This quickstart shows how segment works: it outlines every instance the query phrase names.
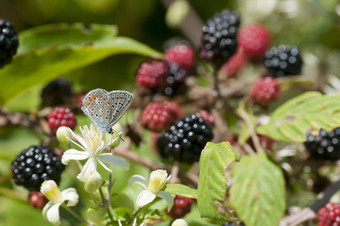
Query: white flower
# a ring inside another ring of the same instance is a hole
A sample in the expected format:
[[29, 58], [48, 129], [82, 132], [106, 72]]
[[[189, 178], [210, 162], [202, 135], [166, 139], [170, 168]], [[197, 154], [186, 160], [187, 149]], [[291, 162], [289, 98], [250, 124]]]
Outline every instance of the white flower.
[[[76, 134], [69, 128], [67, 128], [69, 132], [64, 134], [68, 140], [76, 145], [84, 151], [79, 151], [74, 149], [70, 149], [64, 152], [62, 159], [62, 164], [67, 164], [71, 160], [83, 160], [87, 159], [87, 161], [80, 172], [77, 177], [79, 180], [84, 181], [87, 174], [93, 171], [97, 171], [97, 161], [107, 170], [111, 172], [111, 169], [107, 167], [104, 163], [116, 165], [129, 169], [128, 163], [124, 159], [115, 156], [110, 153], [102, 153], [104, 149], [109, 146], [119, 138], [119, 136], [109, 139], [104, 139], [105, 135], [105, 132], [99, 130], [91, 123], [90, 129], [85, 125], [82, 129], [80, 126], [81, 136]], [[77, 142], [73, 141], [74, 138]]]
[[161, 190], [166, 183], [170, 179], [171, 175], [169, 177], [165, 170], [155, 170], [151, 172], [149, 181], [148, 186], [146, 180], [143, 176], [139, 175], [134, 175], [129, 178], [129, 183], [136, 183], [140, 185], [145, 189], [141, 191], [137, 198], [136, 202], [138, 207], [142, 207], [152, 202], [156, 197], [157, 196], [162, 198], [165, 199], [168, 204], [168, 209], [169, 207], [170, 209], [173, 204], [173, 199], [172, 195], [167, 192]]
[[183, 219], [177, 219], [170, 225], [173, 226], [188, 226], [188, 223]]
[[66, 201], [67, 201], [66, 205], [69, 206], [75, 206], [78, 202], [79, 197], [76, 191], [76, 189], [72, 188], [70, 188], [66, 189], [61, 192], [58, 187], [56, 183], [52, 180], [47, 180], [42, 183], [40, 191], [45, 195], [48, 200], [50, 200], [44, 207], [42, 211], [43, 216], [46, 217], [48, 221], [52, 223], [57, 225], [60, 224], [59, 207], [62, 204]]

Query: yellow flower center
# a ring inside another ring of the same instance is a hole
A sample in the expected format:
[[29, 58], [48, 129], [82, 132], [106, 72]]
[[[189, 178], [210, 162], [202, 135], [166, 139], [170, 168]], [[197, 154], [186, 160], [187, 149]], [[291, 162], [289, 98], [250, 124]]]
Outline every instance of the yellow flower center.
[[160, 191], [165, 184], [170, 178], [165, 170], [156, 170], [151, 172], [148, 186], [148, 190], [153, 193], [156, 194]]
[[86, 143], [89, 150], [86, 150], [89, 152], [90, 156], [93, 156], [97, 154], [95, 152], [99, 146], [100, 146], [103, 139], [103, 135], [102, 131], [96, 130], [98, 129], [94, 127], [93, 124], [91, 124], [90, 129], [86, 126], [83, 127], [83, 130], [81, 127], [80, 129], [83, 137]]
[[61, 203], [62, 201], [62, 196], [60, 191], [55, 181], [51, 180], [46, 180], [48, 181], [44, 181], [41, 186], [41, 191], [45, 196], [46, 198], [54, 203]]

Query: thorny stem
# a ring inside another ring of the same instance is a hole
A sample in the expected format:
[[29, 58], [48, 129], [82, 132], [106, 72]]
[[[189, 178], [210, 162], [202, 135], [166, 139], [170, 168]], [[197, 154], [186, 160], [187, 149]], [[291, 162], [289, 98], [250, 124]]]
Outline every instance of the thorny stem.
[[65, 204], [64, 203], [60, 205], [72, 215], [76, 218], [81, 222], [86, 225], [90, 225], [87, 221], [75, 212]]
[[133, 223], [133, 222], [137, 217], [138, 213], [141, 211], [142, 207], [139, 207], [133, 214], [129, 222], [127, 223], [129, 224]]
[[179, 162], [175, 161], [174, 164], [174, 165], [171, 170], [171, 177], [169, 181], [169, 183], [175, 183], [179, 180], [178, 178], [179, 166], [180, 166]]
[[105, 198], [101, 187], [98, 189], [103, 203], [103, 207], [104, 207], [113, 225], [114, 221], [111, 211], [110, 212], [109, 200]]

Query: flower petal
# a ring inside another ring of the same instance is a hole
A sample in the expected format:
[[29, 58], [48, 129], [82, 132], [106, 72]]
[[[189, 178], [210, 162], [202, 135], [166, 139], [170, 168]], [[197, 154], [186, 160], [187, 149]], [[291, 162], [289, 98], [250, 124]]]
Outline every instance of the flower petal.
[[152, 202], [156, 197], [156, 195], [151, 192], [147, 190], [144, 190], [140, 192], [137, 198], [137, 201], [136, 202], [138, 207], [142, 207]]
[[85, 180], [85, 176], [92, 171], [96, 171], [97, 169], [97, 163], [95, 158], [91, 157], [87, 160], [87, 161], [83, 167], [81, 171], [77, 176], [77, 177], [79, 180], [84, 182]]
[[46, 213], [47, 219], [48, 221], [56, 225], [59, 225], [60, 224], [59, 207], [61, 204], [62, 203], [57, 203], [53, 205], [47, 210], [47, 215]]
[[97, 161], [102, 165], [104, 169], [110, 172], [112, 172], [112, 170], [108, 167], [98, 158], [97, 157]]
[[110, 164], [119, 166], [125, 168], [125, 169], [129, 169], [129, 163], [124, 159], [120, 157], [115, 156], [110, 153], [103, 153], [98, 156], [98, 160], [99, 159], [104, 162]]
[[[79, 147], [85, 151], [87, 150], [87, 145], [83, 138], [80, 136], [74, 133], [71, 129], [67, 127], [68, 130], [71, 135], [71, 136], [70, 138], [66, 132], [64, 133], [66, 134], [64, 134], [68, 140]], [[75, 142], [72, 138], [73, 137], [80, 143]]]
[[42, 211], [42, 214], [45, 218], [46, 216], [46, 214], [48, 210], [53, 204], [50, 200], [48, 203], [47, 201], [47, 203], [44, 207]]
[[156, 195], [162, 198], [167, 202], [168, 206], [168, 210], [169, 212], [172, 207], [174, 202], [174, 198], [170, 193], [163, 191], [159, 191], [158, 195]]
[[62, 162], [65, 166], [71, 160], [83, 160], [89, 157], [87, 153], [87, 152], [75, 150], [76, 149], [70, 149], [66, 151], [65, 151], [63, 155], [62, 156]]
[[146, 180], [143, 176], [139, 175], [134, 175], [130, 177], [128, 181], [129, 185], [131, 183], [135, 183], [140, 185], [145, 189], [147, 188], [147, 184]]
[[69, 206], [74, 206], [78, 203], [79, 197], [75, 188], [70, 188], [66, 189], [61, 192], [62, 194], [63, 203], [65, 201], [67, 201], [66, 205]]

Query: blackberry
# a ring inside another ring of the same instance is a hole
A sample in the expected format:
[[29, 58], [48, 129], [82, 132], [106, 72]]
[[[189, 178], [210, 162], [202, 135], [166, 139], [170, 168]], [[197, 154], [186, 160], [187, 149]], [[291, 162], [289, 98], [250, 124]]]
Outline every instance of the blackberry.
[[188, 45], [180, 44], [178, 44], [171, 47], [164, 52], [166, 58], [169, 62], [173, 62], [178, 64], [182, 67], [186, 68], [190, 68], [193, 66], [195, 55], [193, 48]]
[[191, 206], [193, 205], [194, 201], [193, 199], [180, 196], [177, 195], [174, 199], [174, 203], [170, 211], [166, 211], [167, 215], [168, 215], [176, 219], [184, 217], [185, 215], [191, 211]]
[[57, 107], [49, 114], [48, 119], [48, 123], [51, 130], [53, 134], [55, 134], [58, 128], [62, 126], [66, 126], [72, 129], [72, 130], [76, 127], [77, 123], [76, 118], [74, 114], [71, 109], [64, 107]]
[[[224, 226], [236, 226], [236, 224], [232, 222], [225, 222], [221, 225]], [[244, 223], [240, 222], [242, 223], [239, 223], [240, 226], [244, 226]]]
[[304, 144], [306, 148], [311, 154], [313, 157], [328, 160], [336, 160], [340, 159], [340, 127], [337, 128], [329, 132], [325, 131], [324, 129], [320, 129], [318, 133], [316, 131], [312, 131], [307, 134], [307, 138]]
[[277, 78], [282, 77], [284, 77], [290, 75], [299, 75], [301, 71], [303, 62], [300, 56], [300, 52], [297, 46], [280, 45], [279, 47], [274, 47], [265, 53], [265, 57], [264, 64], [267, 69], [272, 76]]
[[43, 208], [49, 200], [40, 192], [36, 191], [31, 191], [29, 194], [29, 200], [32, 206], [35, 208], [42, 210]]
[[193, 114], [192, 115], [185, 117], [178, 121], [168, 130], [161, 133], [157, 141], [157, 145], [160, 151], [160, 155], [164, 158], [181, 162], [192, 163], [199, 160], [200, 155], [202, 150], [207, 142], [213, 140], [213, 135], [211, 127], [203, 118], [200, 118]]
[[42, 105], [43, 107], [50, 106], [55, 106], [64, 104], [68, 103], [72, 96], [72, 87], [71, 83], [67, 80], [62, 78], [57, 78], [49, 83], [42, 89], [41, 93]]
[[214, 62], [218, 66], [225, 62], [232, 56], [236, 53], [237, 47], [237, 32], [239, 27], [240, 21], [238, 12], [234, 11], [224, 10], [222, 12], [215, 14], [212, 18], [208, 19], [205, 25], [203, 26], [202, 31], [203, 34], [200, 49], [200, 57], [207, 60]]
[[224, 65], [223, 67], [223, 71], [227, 78], [231, 78], [236, 77], [236, 75], [240, 73], [242, 70], [247, 64], [248, 63], [247, 58], [243, 52], [242, 50], [238, 50], [236, 54], [231, 57]]
[[167, 61], [163, 60], [153, 59], [149, 59], [149, 60], [142, 62], [139, 67], [136, 73], [136, 82], [140, 85], [145, 87], [151, 90], [152, 91], [156, 92], [164, 87], [165, 80], [169, 73], [169, 66]]
[[256, 82], [253, 86], [250, 94], [253, 101], [258, 104], [262, 106], [266, 106], [280, 97], [282, 94], [280, 87], [278, 83], [275, 78], [269, 77], [264, 77]]
[[340, 204], [338, 203], [328, 203], [318, 211], [318, 226], [339, 226], [340, 224]]
[[14, 25], [8, 20], [4, 18], [0, 18], [0, 68], [9, 63], [10, 63], [14, 55], [16, 54], [19, 43], [18, 39], [18, 35], [14, 28]]
[[40, 191], [40, 187], [44, 180], [53, 180], [57, 183], [59, 183], [61, 176], [61, 174], [65, 167], [61, 162], [61, 157], [57, 154], [51, 149], [47, 147], [43, 146], [31, 146], [28, 148], [23, 150], [16, 158], [12, 163], [11, 167], [12, 171], [12, 177], [14, 181], [17, 185], [21, 185], [31, 191]]
[[169, 62], [169, 73], [167, 77], [166, 78], [165, 86], [164, 90], [164, 94], [168, 96], [173, 96], [178, 94], [182, 94], [185, 92], [186, 88], [185, 82], [184, 82], [187, 75], [187, 71], [178, 64]]
[[200, 118], [206, 119], [205, 120], [206, 122], [212, 126], [216, 125], [215, 124], [215, 118], [213, 114], [205, 110], [202, 110], [199, 112], [195, 114]]

